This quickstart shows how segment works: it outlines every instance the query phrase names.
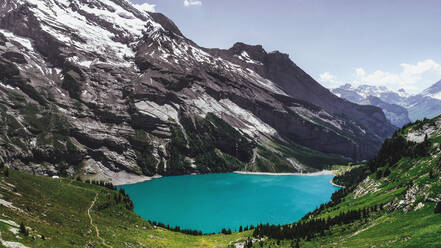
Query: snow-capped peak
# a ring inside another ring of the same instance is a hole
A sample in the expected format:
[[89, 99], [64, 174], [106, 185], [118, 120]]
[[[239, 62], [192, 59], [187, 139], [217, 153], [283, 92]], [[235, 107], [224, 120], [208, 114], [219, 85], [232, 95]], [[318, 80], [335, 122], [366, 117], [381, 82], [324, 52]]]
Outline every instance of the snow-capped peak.
[[402, 97], [406, 98], [411, 96], [411, 94], [405, 91], [406, 90], [402, 88], [398, 90], [397, 93]]
[[19, 0], [19, 4], [29, 4], [29, 9], [38, 20], [41, 29], [68, 47], [73, 47], [84, 52], [98, 54], [110, 61], [127, 66], [127, 59], [135, 56], [131, 46], [137, 45], [133, 43], [143, 36], [149, 26], [151, 33], [161, 28], [159, 24], [154, 22], [147, 12], [144, 11], [147, 5], [135, 6], [125, 0], [95, 0], [91, 1], [69, 0]]
[[422, 92], [421, 95], [431, 97], [436, 99], [441, 100], [441, 81], [438, 82], [434, 84], [433, 85]]

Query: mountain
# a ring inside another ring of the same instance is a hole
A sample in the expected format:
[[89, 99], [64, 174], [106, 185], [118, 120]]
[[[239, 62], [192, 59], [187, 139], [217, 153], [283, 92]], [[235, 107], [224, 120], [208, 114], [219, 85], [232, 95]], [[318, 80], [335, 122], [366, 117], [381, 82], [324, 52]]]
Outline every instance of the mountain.
[[394, 92], [389, 90], [385, 87], [380, 87], [365, 85], [361, 85], [356, 88], [352, 87], [350, 84], [346, 84], [338, 88], [332, 89], [331, 91], [338, 96], [348, 100], [355, 103], [366, 105], [371, 105], [376, 106], [382, 109], [385, 114], [386, 118], [395, 126], [400, 127], [410, 122], [408, 110], [404, 107], [400, 105], [405, 102], [405, 99], [409, 96], [403, 89], [398, 92]]
[[164, 224], [144, 220], [133, 212], [133, 203], [123, 190], [118, 191], [110, 185], [84, 183], [70, 178], [49, 178], [0, 167], [0, 208], [2, 212], [0, 219], [0, 246], [9, 247], [172, 247], [353, 247], [441, 247], [439, 236], [441, 228], [441, 189], [440, 185], [441, 165], [441, 117], [430, 120], [420, 121], [406, 126], [385, 142], [377, 156], [366, 164], [339, 167], [338, 175], [333, 179], [334, 183], [346, 186], [333, 193], [330, 201], [305, 215], [299, 222], [280, 226], [259, 225], [254, 229], [228, 234], [201, 235], [196, 231], [178, 229], [168, 230]]
[[99, 0], [95, 1], [75, 0], [0, 0], [0, 110], [3, 129], [0, 135], [0, 161], [10, 167], [42, 175], [81, 175], [101, 180], [108, 179], [116, 183], [134, 182], [156, 174], [167, 175], [234, 171], [238, 170], [284, 172], [294, 172], [302, 168], [308, 170], [322, 169], [332, 163], [370, 158], [379, 150], [381, 142], [395, 130], [378, 107], [354, 104], [337, 97], [319, 84], [290, 60], [288, 55], [276, 51], [268, 53], [261, 47], [238, 43], [228, 50], [203, 48], [185, 37], [170, 19], [159, 13], [148, 13], [125, 0]]
[[428, 88], [424, 90], [421, 94], [423, 96], [434, 98], [440, 100], [441, 100], [441, 79], [440, 81], [434, 84]]
[[440, 114], [441, 114], [441, 80], [430, 87], [426, 89], [421, 93], [410, 97], [407, 102], [408, 106], [409, 112], [414, 117], [415, 121], [417, 119], [421, 120], [425, 118], [432, 118]]
[[[419, 94], [410, 94], [401, 89], [395, 92], [383, 86], [378, 86], [362, 85], [355, 87], [349, 84], [346, 84], [331, 90], [336, 95], [355, 103], [373, 105], [382, 108], [388, 120], [390, 120], [393, 125], [400, 127], [408, 123], [410, 118], [411, 121], [421, 120], [425, 118], [432, 118], [441, 114], [441, 80]], [[371, 99], [376, 99], [373, 103]]]

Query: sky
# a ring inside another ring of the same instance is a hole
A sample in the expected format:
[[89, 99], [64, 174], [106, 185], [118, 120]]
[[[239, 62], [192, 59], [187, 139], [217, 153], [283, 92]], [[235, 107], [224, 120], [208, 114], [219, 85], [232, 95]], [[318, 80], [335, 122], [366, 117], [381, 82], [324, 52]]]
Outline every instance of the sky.
[[396, 90], [402, 88], [411, 93], [418, 93], [441, 79], [441, 0], [371, 0], [367, 1], [349, 0], [197, 0], [130, 0], [137, 4], [148, 3], [151, 8], [166, 15], [174, 21], [186, 37], [191, 39], [203, 47], [229, 48], [238, 41], [250, 44], [261, 44], [268, 51], [278, 50], [289, 54], [291, 59], [301, 68], [326, 87], [336, 87], [345, 83], [358, 84], [381, 85]]

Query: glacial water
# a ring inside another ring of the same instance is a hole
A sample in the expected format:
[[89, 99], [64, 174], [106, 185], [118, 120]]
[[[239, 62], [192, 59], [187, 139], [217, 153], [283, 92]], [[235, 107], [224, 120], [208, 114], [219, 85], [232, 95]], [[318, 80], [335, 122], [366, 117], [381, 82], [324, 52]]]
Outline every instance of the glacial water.
[[334, 177], [330, 175], [314, 176], [286, 176], [228, 174], [191, 175], [171, 177], [165, 177], [137, 184], [121, 186], [130, 196], [135, 205], [135, 212], [146, 220], [157, 221], [168, 224], [172, 227], [177, 226], [186, 229], [199, 230], [205, 233], [220, 232], [222, 228], [229, 228], [233, 231], [238, 230], [239, 226], [254, 225], [261, 223], [282, 224], [292, 223], [320, 205], [330, 200], [332, 193], [339, 189], [328, 182]]

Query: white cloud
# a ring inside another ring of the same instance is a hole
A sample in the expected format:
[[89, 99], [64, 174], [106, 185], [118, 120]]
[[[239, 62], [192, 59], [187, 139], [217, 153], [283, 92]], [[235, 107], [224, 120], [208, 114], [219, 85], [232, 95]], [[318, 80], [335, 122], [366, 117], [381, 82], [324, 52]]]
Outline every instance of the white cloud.
[[437, 81], [441, 78], [441, 65], [430, 59], [422, 61], [413, 64], [403, 63], [399, 65], [403, 68], [400, 73], [392, 73], [379, 70], [369, 74], [364, 71], [361, 67], [356, 70], [354, 83], [357, 84], [382, 85], [396, 89], [403, 88], [409, 91], [414, 92], [422, 89]]
[[[363, 84], [379, 86], [385, 86], [396, 90], [402, 88], [410, 92], [417, 93], [441, 79], [441, 65], [431, 59], [417, 62], [416, 64], [410, 64], [404, 63], [400, 64], [402, 70], [398, 73], [394, 73], [378, 70], [371, 73], [366, 72], [366, 70], [362, 68], [357, 68], [354, 73], [351, 82], [355, 85], [359, 85]], [[337, 77], [328, 72], [326, 72], [320, 75], [320, 82], [328, 85], [331, 84], [339, 84]]]
[[341, 82], [337, 81], [336, 76], [328, 72], [326, 72], [319, 75], [319, 81], [324, 84], [325, 84], [329, 87], [333, 87], [339, 85], [340, 83]]
[[357, 68], [355, 72], [355, 75], [358, 77], [362, 77], [366, 75], [366, 73], [364, 69], [362, 68]]
[[184, 0], [184, 6], [188, 7], [189, 6], [198, 6], [202, 5], [202, 1], [194, 0]]
[[157, 5], [152, 4], [144, 3], [142, 4], [134, 4], [134, 5], [138, 10], [142, 11], [155, 12], [155, 6]]

